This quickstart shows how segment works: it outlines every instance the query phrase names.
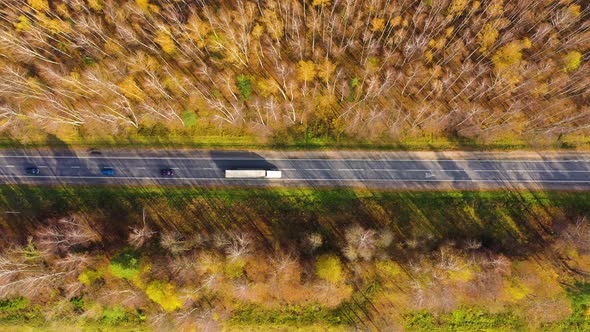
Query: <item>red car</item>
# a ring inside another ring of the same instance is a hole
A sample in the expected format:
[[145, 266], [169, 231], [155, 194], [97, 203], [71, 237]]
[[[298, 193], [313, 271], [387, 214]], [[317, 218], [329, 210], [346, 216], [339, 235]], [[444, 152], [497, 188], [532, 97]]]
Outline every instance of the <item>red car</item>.
[[165, 169], [162, 169], [161, 171], [161, 175], [164, 176], [174, 176], [174, 170], [169, 168]]

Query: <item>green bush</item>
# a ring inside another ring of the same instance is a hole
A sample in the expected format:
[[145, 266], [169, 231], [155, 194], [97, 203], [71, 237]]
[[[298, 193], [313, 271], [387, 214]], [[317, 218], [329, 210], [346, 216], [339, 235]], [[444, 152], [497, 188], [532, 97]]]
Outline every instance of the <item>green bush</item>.
[[128, 317], [127, 318], [127, 313], [122, 306], [115, 306], [113, 307], [108, 307], [103, 310], [101, 319], [100, 319], [102, 323], [109, 325], [115, 325], [123, 321], [126, 321]]
[[17, 298], [5, 300], [0, 300], [0, 312], [14, 312], [22, 310], [28, 308], [29, 304], [30, 303], [28, 299], [20, 297]]
[[140, 262], [140, 253], [132, 248], [126, 248], [117, 255], [113, 257], [109, 266], [111, 273], [115, 276], [121, 278], [127, 279], [131, 279], [139, 274]]
[[28, 299], [20, 297], [17, 298], [4, 300], [0, 300], [0, 322], [25, 322], [33, 324], [42, 323], [44, 320], [42, 307], [32, 305]]
[[181, 117], [185, 126], [187, 127], [191, 127], [195, 126], [197, 122], [197, 118], [195, 112], [190, 110], [185, 110], [187, 111], [182, 112]]
[[241, 96], [245, 100], [249, 99], [250, 96], [252, 92], [252, 83], [250, 79], [250, 78], [243, 74], [240, 74], [237, 78], [237, 86]]
[[85, 303], [83, 296], [80, 296], [76, 297], [72, 297], [74, 298], [70, 299], [70, 303], [71, 303], [75, 312], [80, 313], [84, 312], [86, 306]]

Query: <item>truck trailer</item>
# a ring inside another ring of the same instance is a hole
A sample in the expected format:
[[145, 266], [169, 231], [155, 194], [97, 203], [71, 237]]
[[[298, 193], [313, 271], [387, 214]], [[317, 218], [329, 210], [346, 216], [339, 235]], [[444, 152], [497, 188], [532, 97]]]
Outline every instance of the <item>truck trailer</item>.
[[245, 169], [229, 169], [225, 171], [225, 178], [242, 178], [246, 179], [263, 178], [281, 178], [282, 176], [281, 171], [275, 170], [267, 170]]

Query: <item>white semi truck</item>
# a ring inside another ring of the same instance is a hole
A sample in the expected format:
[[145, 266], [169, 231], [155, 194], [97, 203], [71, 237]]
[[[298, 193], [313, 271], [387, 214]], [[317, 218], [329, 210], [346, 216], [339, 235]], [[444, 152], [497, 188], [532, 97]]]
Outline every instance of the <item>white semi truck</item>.
[[247, 179], [252, 178], [282, 178], [282, 173], [278, 170], [267, 170], [245, 169], [233, 169], [231, 170], [225, 170], [225, 178], [243, 178]]

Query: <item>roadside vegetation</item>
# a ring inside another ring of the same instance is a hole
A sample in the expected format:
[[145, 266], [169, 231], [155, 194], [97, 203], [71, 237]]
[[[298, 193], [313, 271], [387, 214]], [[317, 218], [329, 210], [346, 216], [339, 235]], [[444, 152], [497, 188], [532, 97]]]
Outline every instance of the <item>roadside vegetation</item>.
[[351, 327], [438, 331], [459, 330], [588, 330], [590, 326], [590, 241], [590, 193], [543, 192], [391, 192], [340, 190], [163, 188], [140, 187], [54, 187], [0, 186], [0, 232], [0, 326], [17, 330], [29, 327], [63, 326], [185, 330], [191, 328], [245, 331], [258, 329], [345, 330]]
[[587, 2], [570, 0], [551, 1], [457, 0], [432, 1], [332, 0], [280, 1], [95, 0], [0, 0], [0, 131], [6, 139], [1, 143], [72, 144], [182, 144], [192, 146], [285, 146], [297, 148], [331, 146], [360, 147], [373, 146], [396, 147], [431, 147], [510, 146], [588, 147], [590, 116], [588, 101], [590, 90], [588, 52], [590, 45]]

